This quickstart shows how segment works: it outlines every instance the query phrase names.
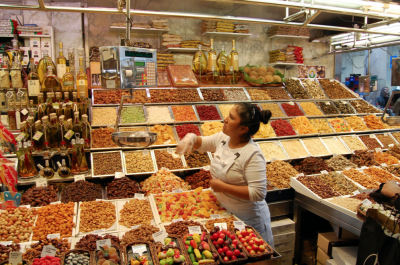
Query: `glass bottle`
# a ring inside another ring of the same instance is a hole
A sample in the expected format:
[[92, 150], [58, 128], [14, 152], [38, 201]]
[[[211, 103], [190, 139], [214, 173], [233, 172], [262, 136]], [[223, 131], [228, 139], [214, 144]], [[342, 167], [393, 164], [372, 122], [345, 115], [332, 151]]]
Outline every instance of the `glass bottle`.
[[72, 123], [72, 119], [71, 118], [66, 121], [65, 132], [66, 130], [66, 132], [64, 136], [65, 142], [66, 140], [67, 146], [68, 148], [72, 148], [72, 142], [71, 142], [74, 135], [74, 133], [72, 129], [73, 127]]
[[26, 103], [22, 102], [21, 105], [21, 122], [22, 122], [26, 121], [29, 116], [29, 108], [28, 108]]
[[43, 101], [43, 93], [39, 93], [38, 96], [38, 101], [37, 116], [37, 120], [41, 120], [44, 115], [45, 117], [46, 107], [46, 106], [44, 102]]
[[61, 83], [62, 81], [63, 83], [63, 77], [66, 72], [66, 59], [63, 54], [63, 44], [61, 41], [59, 44], [59, 56], [56, 61], [57, 69], [57, 76]]
[[222, 46], [222, 49], [217, 58], [217, 65], [220, 72], [222, 83], [226, 83], [225, 76], [229, 71], [230, 66], [230, 62], [228, 54], [225, 51], [225, 46]]
[[88, 171], [88, 166], [85, 154], [84, 145], [84, 140], [80, 139], [80, 135], [76, 133], [76, 139], [72, 139], [71, 142], [73, 146], [72, 151], [72, 156], [71, 173], [75, 175], [76, 174], [80, 174], [89, 172]]
[[69, 63], [70, 71], [73, 76], [75, 76], [76, 72], [75, 63], [75, 53], [74, 48], [68, 48], [68, 59]]
[[72, 109], [72, 103], [65, 103], [67, 104], [63, 104], [63, 113], [65, 117], [65, 120], [67, 120], [71, 118], [72, 116], [71, 117]]
[[[213, 43], [213, 39], [211, 39], [211, 44], [210, 49], [208, 53], [208, 57], [207, 72], [215, 72], [213, 71], [218, 70], [217, 59], [217, 54], [215, 50], [214, 51]], [[213, 66], [215, 70], [212, 70]]]
[[3, 54], [0, 53], [0, 88], [7, 89], [11, 88], [10, 87], [10, 74], [9, 76], [10, 67], [7, 56], [3, 57]]
[[58, 135], [59, 129], [59, 125], [57, 121], [57, 117], [56, 114], [52, 113], [54, 114], [50, 114], [50, 123], [49, 127], [50, 131], [50, 147], [53, 151], [54, 150], [58, 149], [59, 145], [59, 140]]
[[44, 147], [44, 146], [43, 127], [41, 121], [39, 120], [35, 122], [35, 133], [33, 137], [33, 145], [35, 152], [39, 152], [43, 151]]
[[66, 162], [65, 159], [62, 159], [62, 163], [58, 162], [57, 163], [58, 167], [59, 167], [57, 171], [58, 174], [60, 178], [65, 178], [70, 176], [71, 172], [71, 170], [66, 166]]
[[46, 49], [44, 49], [42, 59], [39, 61], [37, 69], [37, 73], [39, 77], [39, 80], [41, 84], [41, 87], [44, 88], [45, 86], [44, 82], [43, 82], [46, 75], [48, 71], [48, 66], [52, 66], [50, 67], [54, 70], [52, 71], [56, 76], [57, 74], [57, 70], [51, 58], [49, 57], [48, 52]]
[[[6, 105], [6, 89], [0, 88], [0, 109], [2, 110], [7, 108]], [[1, 73], [1, 68], [0, 71], [0, 76], [2, 72]], [[0, 83], [1, 81], [1, 76], [0, 78]]]
[[39, 164], [37, 165], [40, 169], [40, 175], [47, 179], [50, 179], [54, 177], [54, 170], [50, 166], [49, 160], [45, 160], [45, 167]]
[[28, 93], [29, 99], [34, 101], [35, 104], [37, 104], [37, 97], [40, 92], [40, 86], [39, 77], [37, 73], [36, 72], [36, 67], [34, 63], [34, 59], [32, 58], [30, 58], [30, 72], [28, 76], [27, 77]]
[[55, 113], [54, 107], [53, 106], [53, 102], [55, 102], [55, 97], [53, 92], [48, 92], [47, 95], [47, 99], [46, 108], [45, 113], [46, 111], [46, 115], [50, 115], [51, 113]]
[[16, 127], [18, 131], [20, 129], [21, 119], [21, 113], [20, 104], [15, 104], [15, 113]]
[[77, 80], [77, 92], [84, 92], [86, 99], [88, 96], [88, 79], [86, 74], [84, 71], [83, 62], [83, 58], [79, 58], [79, 71], [76, 78]]
[[48, 66], [48, 70], [46, 75], [43, 80], [44, 88], [42, 84], [42, 88], [41, 92], [62, 92], [61, 84], [59, 79], [57, 77], [53, 72], [53, 70], [52, 66]]
[[239, 55], [237, 51], [236, 52], [235, 41], [236, 40], [232, 40], [232, 50], [230, 54], [230, 66], [233, 67], [233, 71], [235, 71], [237, 73], [239, 70]]
[[65, 161], [67, 167], [70, 168], [71, 162], [70, 156], [69, 156], [67, 147], [65, 146], [61, 146], [60, 149], [60, 159]]
[[208, 81], [212, 84], [220, 84], [221, 82], [220, 78], [219, 71], [215, 69], [215, 66], [212, 66], [211, 71], [207, 73], [208, 79]]
[[31, 143], [33, 142], [33, 138], [35, 131], [34, 117], [28, 117], [26, 125], [26, 130], [29, 136], [28, 139]]
[[83, 114], [82, 117], [82, 137], [84, 141], [84, 148], [89, 149], [90, 149], [91, 143], [91, 127], [89, 122], [88, 121], [88, 116], [85, 114]]
[[[69, 61], [68, 59], [66, 62], [66, 72], [63, 77], [63, 91], [66, 92], [70, 92], [71, 96], [72, 96], [71, 92], [76, 92], [75, 85], [75, 80], [74, 75], [70, 72]], [[64, 98], [66, 100], [70, 98]], [[72, 99], [73, 98], [69, 99], [72, 100]]]
[[76, 92], [71, 93], [73, 94], [73, 101], [71, 106], [72, 108], [71, 107], [72, 114], [71, 112], [72, 116], [71, 114], [72, 117], [74, 113], [78, 111], [79, 113], [79, 109], [78, 96], [77, 98], [78, 93]]
[[17, 153], [18, 161], [18, 175], [22, 178], [30, 178], [34, 177], [38, 175], [38, 172], [35, 166], [35, 165], [31, 150], [28, 143], [26, 141], [22, 146], [22, 142], [18, 142], [18, 149]]
[[28, 138], [29, 140], [29, 135], [27, 126], [27, 122], [25, 121], [23, 122], [21, 122], [20, 127], [20, 134], [15, 138], [17, 142], [23, 142], [27, 140]]
[[66, 92], [64, 92], [64, 102], [68, 102], [73, 99], [70, 99], [70, 93], [72, 97], [72, 93]]
[[17, 60], [15, 60], [12, 64], [10, 73], [11, 79], [11, 83], [13, 88], [15, 89], [22, 88], [23, 86], [22, 76], [21, 69], [22, 71], [22, 66], [20, 62]]
[[233, 84], [237, 84], [238, 82], [238, 72], [234, 71], [234, 67], [232, 66], [230, 66], [230, 70], [227, 75], [227, 79], [229, 80], [229, 83], [233, 85]]
[[76, 136], [77, 132], [79, 135], [82, 135], [82, 124], [79, 118], [79, 112], [74, 112], [73, 129], [72, 129], [74, 132]]
[[22, 63], [24, 54], [24, 50], [18, 48], [18, 42], [15, 38], [11, 40], [13, 48], [11, 49], [6, 50], [7, 55], [10, 62], [19, 62], [19, 63], [22, 67]]
[[205, 54], [202, 50], [202, 45], [198, 45], [198, 49], [199, 49], [195, 54], [192, 61], [192, 68], [193, 72], [197, 75], [205, 75], [207, 72], [207, 58]]
[[65, 140], [64, 135], [65, 135], [67, 131], [66, 130], [66, 125], [64, 123], [64, 115], [61, 115], [59, 118], [59, 129], [57, 135], [57, 137], [59, 142], [59, 146], [61, 149], [66, 148], [67, 148], [67, 142]]
[[83, 114], [87, 114], [88, 112], [88, 105], [87, 100], [84, 93], [82, 92], [80, 92], [79, 109], [79, 117], [81, 118]]
[[17, 129], [16, 120], [16, 116], [15, 103], [10, 103], [9, 105], [8, 114], [8, 118], [10, 130], [15, 130]]
[[48, 150], [52, 149], [51, 146], [53, 143], [54, 139], [52, 139], [50, 129], [49, 118], [48, 116], [44, 116], [42, 119], [43, 129], [44, 146], [44, 150]]

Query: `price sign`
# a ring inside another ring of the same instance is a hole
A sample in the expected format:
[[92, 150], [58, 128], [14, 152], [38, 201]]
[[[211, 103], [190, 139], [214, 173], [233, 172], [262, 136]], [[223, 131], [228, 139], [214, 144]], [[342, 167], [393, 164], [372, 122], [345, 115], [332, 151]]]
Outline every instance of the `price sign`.
[[125, 173], [123, 172], [115, 172], [115, 179], [121, 178], [125, 177]]
[[100, 247], [104, 247], [102, 246], [107, 245], [109, 247], [111, 247], [111, 239], [102, 239], [104, 240], [100, 240], [96, 241], [96, 244], [97, 250], [100, 250]]
[[13, 265], [18, 265], [20, 262], [22, 265], [22, 252], [10, 252], [9, 255], [9, 263]]
[[170, 154], [174, 153], [172, 152], [174, 151], [170, 148], [167, 148], [167, 152]]
[[301, 174], [297, 174], [296, 177], [300, 177], [304, 176], [304, 173], [299, 173]]
[[353, 195], [356, 195], [361, 193], [357, 190], [353, 192]]
[[32, 138], [33, 140], [40, 141], [38, 140], [42, 137], [43, 133], [39, 131], [38, 130]]
[[375, 148], [375, 151], [378, 153], [382, 153], [382, 149], [380, 148]]
[[210, 215], [211, 219], [219, 219], [220, 218], [220, 214], [212, 214]]
[[104, 200], [102, 199], [96, 199], [96, 201], [100, 201], [99, 202]]
[[182, 193], [183, 191], [183, 189], [177, 189], [172, 191], [174, 193]]
[[20, 90], [19, 88], [17, 94], [19, 97], [23, 97], [25, 95], [25, 91], [20, 88]]
[[245, 225], [243, 221], [233, 221], [233, 223], [236, 229], [239, 229], [237, 230], [242, 231], [244, 228], [245, 230]]
[[371, 205], [372, 203], [370, 200], [366, 199], [361, 202], [365, 205]]
[[193, 234], [195, 233], [200, 235], [201, 234], [201, 230], [200, 226], [190, 226], [188, 227], [189, 231], [189, 234]]
[[383, 167], [387, 167], [387, 164], [386, 163], [382, 163], [381, 166]]
[[165, 230], [162, 230], [158, 232], [153, 234], [152, 236], [155, 242], [161, 242], [164, 246], [164, 241], [166, 237], [167, 239], [167, 235]]
[[323, 170], [322, 169], [321, 174], [327, 174], [329, 173], [325, 170]]
[[214, 227], [218, 227], [221, 229], [219, 230], [226, 229], [227, 229], [227, 224], [225, 223], [214, 223]]
[[172, 222], [176, 222], [183, 221], [183, 219], [181, 218], [177, 219], [173, 219]]
[[47, 187], [47, 179], [43, 178], [40, 178], [35, 180], [36, 186], [37, 187]]
[[54, 246], [50, 245], [45, 245], [43, 248], [42, 252], [41, 253], [41, 257], [50, 256], [54, 257], [56, 254], [57, 249]]
[[137, 199], [144, 199], [144, 194], [139, 193], [135, 193], [134, 198]]
[[148, 150], [146, 149], [145, 149], [142, 151], [142, 155], [145, 156], [149, 155], [150, 154]]
[[55, 205], [56, 204], [60, 204], [62, 202], [58, 201], [55, 201], [57, 202], [53, 202], [49, 203]]
[[25, 138], [26, 134], [25, 133], [20, 133], [16, 138], [15, 137], [16, 141], [20, 142], [21, 141]]
[[85, 181], [85, 176], [83, 175], [75, 175], [74, 178], [75, 183], [76, 182], [81, 180]]
[[142, 225], [135, 225], [137, 226], [132, 226], [131, 229], [136, 229], [140, 227]]
[[294, 106], [296, 104], [294, 102], [290, 102], [287, 104]]
[[203, 169], [203, 170], [208, 171], [210, 171], [210, 165], [206, 165], [208, 166], [204, 166]]
[[92, 233], [100, 235], [105, 233], [107, 231], [104, 229], [98, 229], [100, 230], [96, 230]]
[[47, 238], [50, 239], [60, 238], [60, 233], [55, 233], [57, 234], [49, 234], [48, 233]]
[[146, 245], [142, 245], [144, 244], [140, 245], [136, 245], [132, 246], [132, 250], [135, 255], [135, 253], [138, 254], [140, 257], [144, 252], [148, 252], [147, 251]]

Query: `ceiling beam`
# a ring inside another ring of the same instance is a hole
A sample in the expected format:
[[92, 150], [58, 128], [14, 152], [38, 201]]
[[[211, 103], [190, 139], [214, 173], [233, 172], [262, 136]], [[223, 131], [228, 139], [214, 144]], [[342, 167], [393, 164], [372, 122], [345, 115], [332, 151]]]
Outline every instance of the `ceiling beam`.
[[305, 20], [307, 21], [304, 21], [303, 26], [306, 26], [314, 20], [318, 15], [322, 13], [322, 11], [314, 11], [314, 13], [313, 13], [309, 16], [310, 17]]

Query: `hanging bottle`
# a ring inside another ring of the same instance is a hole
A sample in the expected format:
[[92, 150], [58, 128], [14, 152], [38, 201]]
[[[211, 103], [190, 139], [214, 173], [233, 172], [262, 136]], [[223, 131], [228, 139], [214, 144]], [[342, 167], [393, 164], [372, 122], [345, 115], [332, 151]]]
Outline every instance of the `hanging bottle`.
[[55, 115], [56, 113], [57, 118], [62, 115], [63, 115], [62, 102], [62, 93], [60, 92], [56, 92], [56, 103], [53, 103], [53, 108], [55, 111]]
[[198, 45], [198, 49], [199, 49], [195, 54], [193, 58], [192, 64], [192, 68], [193, 72], [197, 75], [205, 75], [207, 72], [207, 58], [205, 54], [202, 50], [202, 45]]
[[81, 118], [83, 114], [88, 114], [88, 105], [87, 100], [84, 93], [82, 92], [80, 92], [79, 105], [79, 118]]
[[16, 127], [18, 131], [20, 129], [21, 119], [21, 112], [20, 105], [17, 103], [15, 106], [15, 113]]
[[27, 122], [25, 121], [21, 123], [20, 128], [20, 134], [15, 138], [17, 142], [23, 142], [29, 139], [29, 136]]
[[45, 117], [46, 110], [46, 106], [43, 99], [43, 93], [39, 93], [38, 96], [38, 101], [37, 116], [37, 120], [41, 120], [44, 115]]
[[27, 142], [21, 143], [22, 142], [18, 142], [17, 146], [18, 148], [17, 154], [18, 160], [18, 176], [22, 178], [30, 178], [34, 177], [38, 175], [38, 172], [35, 166], [31, 150]]
[[16, 116], [15, 103], [11, 103], [9, 104], [8, 115], [8, 121], [10, 129], [11, 130], [15, 130], [17, 129], [16, 120]]
[[26, 129], [28, 134], [29, 134], [28, 140], [32, 143], [33, 142], [33, 138], [35, 130], [34, 117], [28, 117], [26, 125]]
[[58, 135], [59, 129], [59, 125], [57, 121], [57, 117], [56, 114], [52, 113], [54, 114], [50, 114], [50, 123], [49, 127], [50, 131], [50, 144], [49, 144], [51, 149], [54, 150], [58, 149], [59, 145], [59, 140]]
[[77, 91], [75, 88], [75, 80], [74, 75], [70, 72], [69, 61], [70, 60], [67, 60], [66, 65], [66, 72], [63, 77], [63, 92], [68, 92], [71, 94], [71, 98], [67, 97], [69, 98], [64, 97], [65, 101], [72, 100], [72, 92], [76, 92]]
[[29, 116], [29, 108], [28, 108], [26, 103], [22, 102], [21, 103], [21, 122], [26, 121]]
[[45, 87], [44, 80], [45, 77], [48, 72], [48, 66], [51, 66], [53, 75], [54, 74], [57, 75], [57, 71], [55, 65], [50, 57], [49, 57], [47, 49], [44, 49], [43, 52], [42, 58], [39, 62], [38, 64], [37, 71], [39, 78], [40, 83], [43, 89]]
[[44, 148], [44, 142], [43, 131], [43, 127], [40, 120], [39, 120], [35, 122], [35, 130], [33, 138], [33, 145], [35, 152], [42, 152]]
[[71, 174], [71, 173], [70, 169], [66, 166], [66, 162], [65, 159], [62, 159], [62, 163], [58, 162], [57, 161], [58, 168], [57, 172], [60, 178], [66, 178], [70, 176]]
[[72, 153], [72, 158], [71, 173], [75, 175], [78, 174], [86, 173], [88, 172], [88, 168], [84, 147], [84, 140], [80, 139], [80, 135], [76, 133], [76, 138], [71, 140], [72, 146], [73, 144]]
[[74, 114], [73, 127], [72, 131], [73, 129], [75, 136], [78, 132], [79, 135], [82, 135], [82, 124], [79, 118], [79, 113], [77, 110]]
[[57, 136], [59, 143], [59, 145], [60, 149], [67, 148], [67, 144], [64, 138], [64, 136], [66, 133], [67, 132], [65, 127], [64, 120], [64, 115], [61, 115], [59, 118], [59, 128]]
[[46, 115], [50, 115], [51, 113], [55, 113], [54, 106], [53, 108], [53, 104], [55, 101], [55, 96], [53, 92], [48, 92], [47, 95], [46, 109], [45, 111]]
[[44, 150], [50, 151], [49, 150], [51, 149], [51, 145], [52, 141], [50, 129], [49, 118], [48, 116], [44, 116], [42, 119], [43, 129], [42, 133], [43, 131], [44, 145]]
[[84, 141], [84, 148], [89, 149], [90, 149], [91, 145], [91, 127], [89, 122], [88, 121], [88, 116], [85, 114], [83, 114], [82, 117], [82, 137]]
[[[18, 45], [18, 43], [16, 39], [12, 39], [13, 49], [9, 50], [13, 55], [13, 61], [12, 61], [10, 74], [12, 87], [15, 89], [21, 88], [23, 87], [22, 74], [21, 69], [22, 71], [22, 66], [21, 61], [20, 62], [21, 57], [17, 55], [20, 54], [21, 50], [19, 50]], [[22, 53], [23, 55], [23, 50]]]
[[71, 106], [72, 110], [71, 108], [72, 113], [71, 114], [71, 118], [72, 118], [74, 113], [78, 111], [79, 112], [78, 94], [77, 92], [73, 92], [72, 95], [73, 93], [73, 101]]
[[73, 127], [72, 123], [72, 119], [71, 118], [67, 120], [66, 127], [66, 134], [64, 135], [64, 139], [66, 139], [68, 149], [73, 147], [72, 144], [71, 140], [73, 139], [74, 135], [74, 133], [72, 129]]

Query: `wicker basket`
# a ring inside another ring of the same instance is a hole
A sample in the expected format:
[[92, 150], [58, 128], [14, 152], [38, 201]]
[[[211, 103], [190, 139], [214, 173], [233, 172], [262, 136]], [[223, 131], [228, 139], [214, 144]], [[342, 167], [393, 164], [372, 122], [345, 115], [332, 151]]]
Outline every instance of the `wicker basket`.
[[84, 252], [88, 252], [90, 260], [89, 261], [89, 265], [93, 265], [96, 264], [96, 258], [95, 251], [91, 251], [83, 249], [75, 249], [68, 251], [62, 255], [61, 260], [61, 265], [64, 265], [65, 263], [65, 259], [67, 258], [68, 254], [73, 253], [78, 253], [80, 254]]
[[[170, 238], [175, 241], [175, 242], [178, 246], [178, 248], [182, 256], [183, 255], [185, 258], [186, 261], [187, 257], [184, 253], [185, 248], [183, 243], [178, 236], [174, 235], [168, 235], [168, 238]], [[156, 260], [159, 265], [158, 252], [158, 248], [164, 245], [161, 244], [163, 243], [158, 242], [154, 244], [155, 255], [154, 262], [155, 262]]]
[[130, 264], [130, 260], [128, 256], [128, 253], [127, 248], [129, 248], [135, 245], [143, 244], [147, 246], [150, 251], [150, 255], [153, 263], [155, 265], [159, 265], [159, 264], [155, 248], [154, 244], [150, 242], [142, 241], [134, 241], [123, 245], [122, 253], [124, 261], [125, 261], [124, 265], [128, 265]]
[[[219, 259], [222, 264], [242, 264], [246, 262], [247, 260], [247, 256], [244, 258], [237, 258], [236, 260], [224, 261], [220, 254], [219, 254], [217, 250], [213, 244], [209, 236], [207, 236], [209, 243], [214, 252], [218, 253]], [[243, 251], [243, 252], [245, 255], [247, 254]]]
[[255, 83], [245, 80], [247, 84], [248, 83], [250, 86], [259, 87], [279, 87], [283, 86], [283, 83], [276, 83], [260, 84]]
[[[123, 253], [123, 252], [119, 246], [115, 244], [112, 244], [111, 247], [114, 247], [117, 251], [118, 255], [119, 253], [120, 260], [119, 265], [124, 265], [126, 264], [124, 260]], [[98, 251], [100, 250], [95, 250], [93, 253], [93, 263], [91, 264], [96, 265], [98, 261], [97, 255], [97, 251]]]
[[[256, 254], [253, 255], [249, 253], [245, 247], [243, 247], [243, 250], [249, 258], [250, 262], [251, 261], [263, 260], [271, 258], [274, 252], [273, 248], [267, 243], [263, 240], [266, 248], [266, 250], [264, 253]], [[259, 233], [253, 227], [245, 225], [246, 230], [247, 228], [252, 229], [255, 234], [259, 239], [263, 239]], [[235, 235], [235, 236], [239, 241], [235, 233], [239, 230], [235, 228], [233, 232]]]
[[[181, 244], [184, 249], [183, 253], [185, 257], [186, 264], [190, 265], [194, 265], [193, 264], [190, 258], [189, 254], [184, 246], [184, 242], [182, 238], [179, 238], [179, 240], [181, 243]], [[213, 250], [212, 243], [207, 235], [205, 237], [206, 242], [210, 245], [210, 251], [213, 255], [213, 253], [219, 254], [215, 251], [215, 247]], [[218, 265], [219, 263], [219, 261], [215, 261], [217, 262], [207, 263], [204, 264], [211, 265]]]

